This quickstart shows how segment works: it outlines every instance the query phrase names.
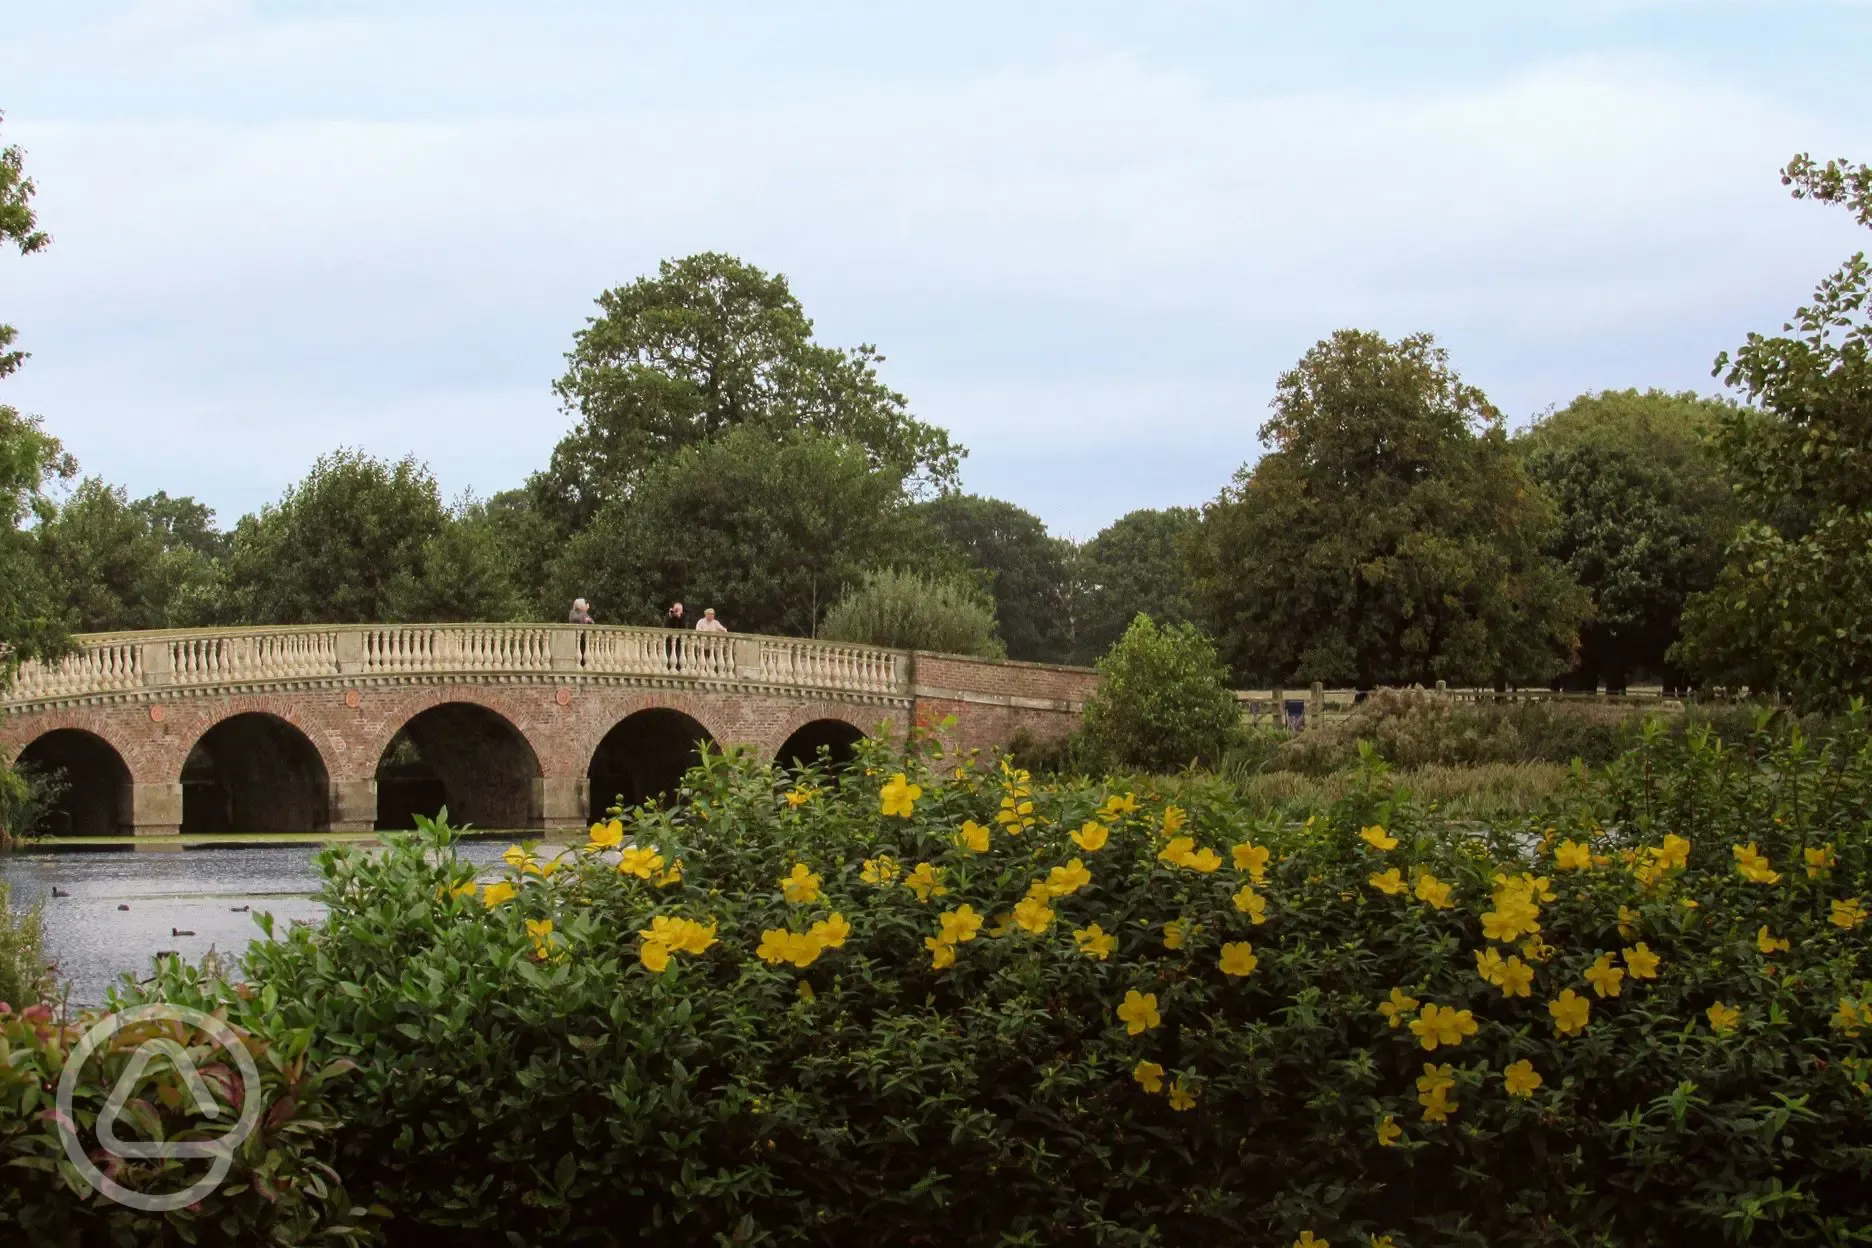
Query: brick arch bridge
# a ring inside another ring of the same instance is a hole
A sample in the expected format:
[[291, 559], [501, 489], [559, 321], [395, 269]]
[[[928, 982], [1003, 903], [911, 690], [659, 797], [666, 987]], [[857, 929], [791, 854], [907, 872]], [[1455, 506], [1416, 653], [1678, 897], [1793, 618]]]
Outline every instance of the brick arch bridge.
[[461, 624], [426, 626], [318, 626], [83, 636], [78, 652], [53, 664], [27, 664], [0, 696], [0, 760], [61, 768], [70, 787], [60, 809], [67, 831], [159, 835], [190, 831], [346, 831], [405, 825], [410, 812], [447, 804], [455, 821], [502, 827], [577, 828], [616, 797], [636, 800], [667, 787], [706, 743], [741, 746], [780, 761], [848, 748], [858, 738], [956, 718], [953, 739], [962, 748], [998, 746], [1023, 727], [1038, 741], [1068, 733], [1098, 677], [1086, 669], [991, 661], [790, 638], [601, 627]]

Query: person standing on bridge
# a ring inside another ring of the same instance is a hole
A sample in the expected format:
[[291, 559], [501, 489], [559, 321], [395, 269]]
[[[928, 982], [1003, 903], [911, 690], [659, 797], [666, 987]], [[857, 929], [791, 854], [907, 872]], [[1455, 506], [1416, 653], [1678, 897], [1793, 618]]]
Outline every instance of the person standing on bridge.
[[697, 632], [725, 633], [729, 631], [716, 617], [715, 609], [711, 607], [704, 610], [703, 617], [696, 623], [695, 627]]
[[568, 623], [588, 625], [593, 624], [593, 618], [590, 612], [588, 602], [583, 597], [574, 599], [568, 617]]
[[[679, 631], [687, 626], [682, 602], [676, 601], [667, 611], [664, 622], [665, 628]], [[666, 661], [672, 670], [681, 671], [681, 640], [679, 635], [671, 635], [666, 642]]]

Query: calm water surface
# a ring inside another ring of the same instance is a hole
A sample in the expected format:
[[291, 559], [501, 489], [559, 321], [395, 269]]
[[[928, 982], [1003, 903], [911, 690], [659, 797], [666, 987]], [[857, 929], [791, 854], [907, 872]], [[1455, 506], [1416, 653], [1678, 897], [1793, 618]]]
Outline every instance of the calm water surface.
[[[292, 920], [319, 921], [325, 910], [313, 897], [320, 884], [312, 845], [256, 849], [206, 848], [175, 852], [19, 852], [0, 855], [0, 877], [11, 883], [13, 904], [23, 908], [42, 901], [49, 957], [56, 961], [61, 979], [71, 981], [74, 1004], [102, 1004], [107, 989], [127, 974], [146, 979], [158, 951], [174, 951], [194, 961], [210, 950], [237, 955], [263, 936], [254, 919], [262, 911], [273, 914], [277, 931], [283, 936]], [[483, 866], [498, 862], [507, 841], [474, 841], [458, 845], [461, 856]], [[52, 896], [53, 887], [70, 896]]]

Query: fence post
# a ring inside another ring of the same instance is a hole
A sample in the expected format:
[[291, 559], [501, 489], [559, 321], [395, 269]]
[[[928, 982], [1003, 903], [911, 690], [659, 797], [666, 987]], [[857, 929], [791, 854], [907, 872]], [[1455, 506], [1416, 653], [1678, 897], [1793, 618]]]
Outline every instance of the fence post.
[[1324, 722], [1325, 702], [1324, 687], [1322, 682], [1316, 681], [1311, 684], [1308, 717], [1313, 726], [1321, 726]]

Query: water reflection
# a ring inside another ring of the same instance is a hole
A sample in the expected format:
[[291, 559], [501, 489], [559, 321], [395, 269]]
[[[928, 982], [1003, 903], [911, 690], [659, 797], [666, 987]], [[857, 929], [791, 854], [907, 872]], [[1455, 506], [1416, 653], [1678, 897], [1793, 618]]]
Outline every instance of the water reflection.
[[[0, 876], [10, 883], [15, 906], [43, 903], [48, 955], [57, 962], [60, 978], [71, 982], [74, 1004], [102, 1004], [107, 989], [127, 973], [146, 978], [158, 951], [174, 951], [194, 961], [211, 949], [237, 955], [262, 936], [254, 915], [270, 911], [282, 935], [292, 920], [318, 921], [325, 910], [313, 897], [320, 883], [313, 847], [301, 846], [255, 849], [207, 848], [176, 852], [22, 852], [0, 855]], [[459, 849], [464, 857], [481, 865], [497, 863], [507, 840], [465, 842]]]

